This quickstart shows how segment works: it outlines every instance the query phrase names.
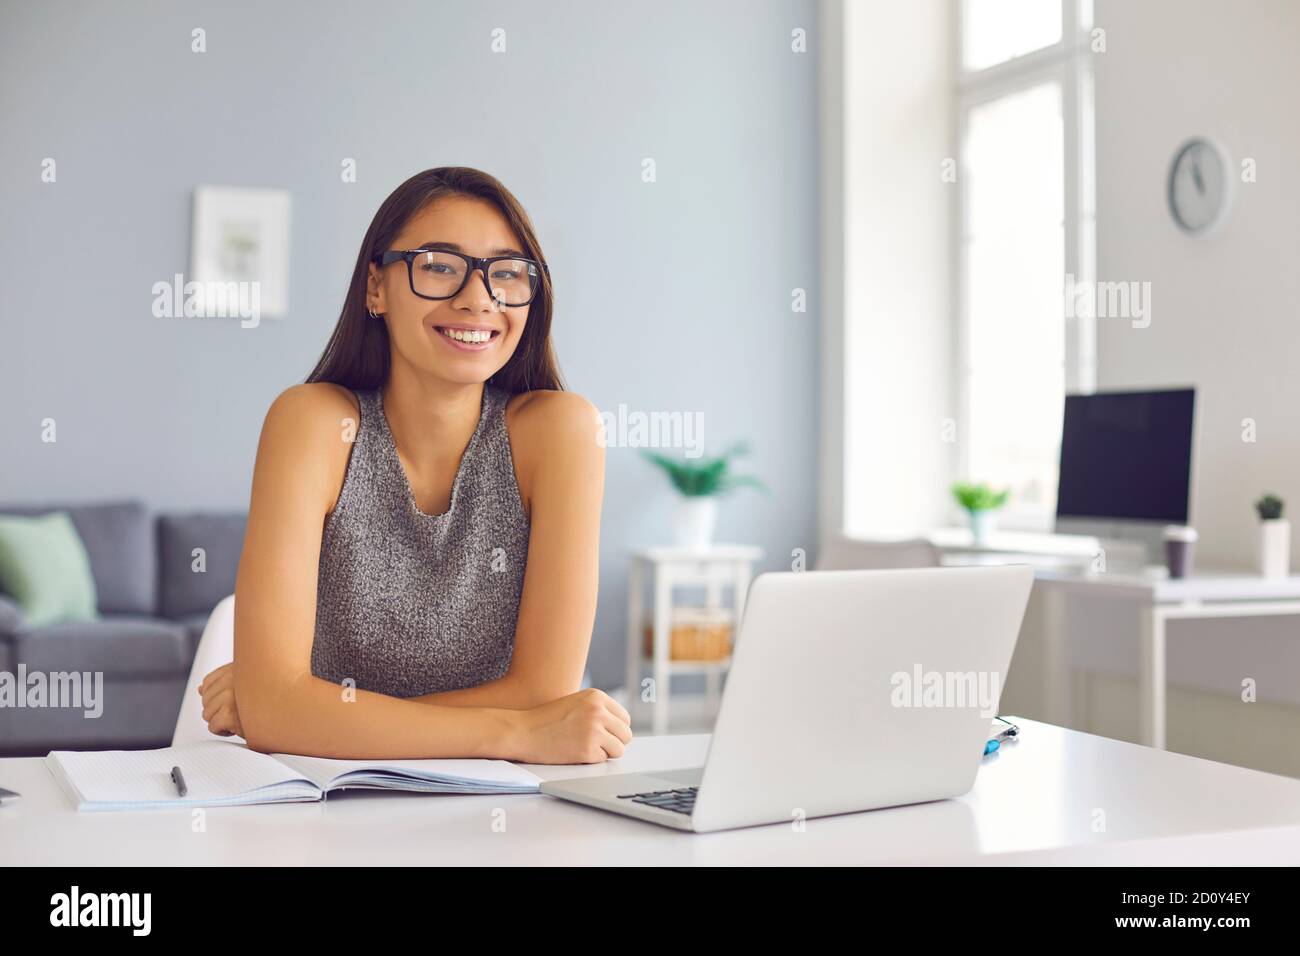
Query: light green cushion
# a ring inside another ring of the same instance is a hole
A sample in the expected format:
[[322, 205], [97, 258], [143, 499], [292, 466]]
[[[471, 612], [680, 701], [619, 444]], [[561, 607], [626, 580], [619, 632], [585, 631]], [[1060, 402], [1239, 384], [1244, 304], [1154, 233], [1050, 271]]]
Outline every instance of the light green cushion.
[[61, 621], [86, 621], [96, 619], [96, 591], [87, 551], [67, 512], [60, 511], [38, 516], [0, 516], [0, 590], [10, 594], [25, 614], [28, 627], [38, 627]]

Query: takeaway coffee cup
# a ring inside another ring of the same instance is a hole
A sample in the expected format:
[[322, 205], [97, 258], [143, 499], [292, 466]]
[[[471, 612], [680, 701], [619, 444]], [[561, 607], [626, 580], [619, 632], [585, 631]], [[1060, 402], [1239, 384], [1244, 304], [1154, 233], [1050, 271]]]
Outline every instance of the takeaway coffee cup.
[[1179, 579], [1187, 577], [1192, 571], [1194, 546], [1198, 538], [1198, 534], [1194, 528], [1187, 526], [1169, 525], [1164, 530], [1164, 536], [1167, 566], [1170, 578]]

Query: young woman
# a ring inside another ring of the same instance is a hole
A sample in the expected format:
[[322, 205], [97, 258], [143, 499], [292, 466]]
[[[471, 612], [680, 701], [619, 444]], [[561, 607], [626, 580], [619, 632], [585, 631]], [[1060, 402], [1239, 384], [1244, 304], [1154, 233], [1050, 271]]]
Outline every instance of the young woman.
[[627, 710], [598, 689], [579, 690], [595, 615], [604, 458], [595, 406], [563, 387], [549, 339], [553, 288], [530, 218], [496, 178], [466, 167], [442, 167], [414, 175], [383, 202], [366, 233], [337, 326], [309, 380], [279, 394], [266, 415], [256, 459], [249, 515], [234, 599], [234, 662], [210, 672], [198, 688], [210, 732], [242, 735], [255, 750], [350, 758], [491, 757], [543, 763], [586, 763], [620, 756], [631, 737]]

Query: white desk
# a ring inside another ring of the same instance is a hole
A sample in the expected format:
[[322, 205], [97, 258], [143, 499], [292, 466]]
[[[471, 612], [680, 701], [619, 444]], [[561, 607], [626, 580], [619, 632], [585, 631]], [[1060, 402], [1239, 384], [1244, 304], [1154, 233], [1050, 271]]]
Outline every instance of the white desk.
[[[1183, 863], [1300, 864], [1300, 781], [1026, 721], [1019, 721], [1022, 738], [985, 761], [972, 792], [956, 800], [808, 820], [802, 833], [785, 824], [695, 835], [574, 805], [544, 795], [470, 796], [346, 793], [317, 804], [208, 809], [205, 832], [192, 833], [190, 810], [77, 813], [38, 757], [0, 759], [0, 785], [20, 791], [24, 798], [0, 809], [0, 865], [443, 865], [728, 865]], [[547, 779], [698, 765], [706, 753], [708, 735], [637, 737], [621, 760], [584, 767], [532, 767]], [[496, 810], [505, 809], [504, 833], [493, 828]]]
[[962, 563], [971, 558], [1024, 555], [1039, 559], [1056, 560], [1063, 564], [1089, 566], [1102, 548], [1099, 539], [1091, 536], [1011, 531], [992, 531], [983, 542], [976, 543], [970, 528], [939, 528], [925, 536], [941, 553], [945, 559], [955, 558]]
[[1176, 620], [1300, 615], [1300, 577], [1269, 579], [1242, 572], [1209, 572], [1178, 580], [1119, 573], [1089, 574], [1048, 569], [1035, 569], [1035, 586], [1044, 589], [1049, 601], [1048, 650], [1044, 675], [1057, 708], [1054, 718], [1064, 721], [1070, 707], [1064, 641], [1064, 616], [1059, 599], [1070, 594], [1093, 599], [1130, 602], [1139, 618], [1140, 649], [1139, 704], [1141, 742], [1163, 750], [1166, 745], [1167, 621]]
[[1007, 531], [991, 533], [986, 541], [976, 545], [968, 528], [944, 528], [930, 533], [929, 540], [938, 548], [945, 564], [1029, 563], [1035, 568], [1035, 587], [1044, 598], [1047, 617], [1042, 678], [1051, 707], [1048, 716], [1062, 724], [1070, 724], [1072, 715], [1063, 597], [1072, 596], [1093, 600], [1128, 602], [1137, 616], [1139, 639], [1139, 739], [1148, 746], [1164, 749], [1167, 743], [1167, 686], [1168, 622], [1172, 620], [1219, 619], [1300, 615], [1300, 575], [1272, 580], [1247, 572], [1200, 570], [1188, 578], [1176, 580], [1116, 569], [1101, 571], [1096, 560], [1102, 545], [1096, 537]]

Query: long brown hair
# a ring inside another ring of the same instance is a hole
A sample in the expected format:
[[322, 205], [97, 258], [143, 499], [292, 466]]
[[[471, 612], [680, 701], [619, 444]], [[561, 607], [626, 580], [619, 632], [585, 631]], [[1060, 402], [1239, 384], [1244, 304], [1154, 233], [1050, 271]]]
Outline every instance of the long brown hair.
[[[415, 174], [392, 192], [377, 211], [363, 239], [338, 322], [321, 356], [306, 382], [329, 382], [360, 391], [378, 388], [387, 381], [391, 361], [389, 335], [383, 319], [370, 319], [365, 301], [369, 266], [375, 253], [385, 251], [410, 218], [436, 199], [449, 195], [461, 195], [488, 200], [500, 211], [515, 234], [519, 237], [524, 255], [545, 263], [531, 220], [519, 202], [499, 180], [484, 172], [468, 167], [438, 167]], [[541, 286], [530, 305], [523, 335], [512, 357], [488, 382], [511, 392], [565, 389], [550, 338], [553, 303], [552, 284], [547, 270], [542, 269]]]

